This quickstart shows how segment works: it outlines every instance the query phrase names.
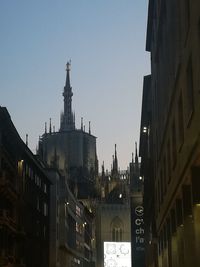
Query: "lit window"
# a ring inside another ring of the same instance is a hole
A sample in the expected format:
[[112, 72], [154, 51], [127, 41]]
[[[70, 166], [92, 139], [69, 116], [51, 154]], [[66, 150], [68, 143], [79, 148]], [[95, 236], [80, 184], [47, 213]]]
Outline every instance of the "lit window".
[[123, 224], [119, 217], [115, 217], [113, 220], [111, 225], [111, 229], [112, 241], [117, 242], [121, 242], [122, 240], [122, 234]]
[[44, 182], [44, 193], [47, 193], [47, 186]]
[[144, 126], [143, 129], [143, 133], [147, 133], [147, 127]]
[[44, 216], [47, 216], [48, 214], [48, 206], [45, 202], [43, 208], [44, 206]]

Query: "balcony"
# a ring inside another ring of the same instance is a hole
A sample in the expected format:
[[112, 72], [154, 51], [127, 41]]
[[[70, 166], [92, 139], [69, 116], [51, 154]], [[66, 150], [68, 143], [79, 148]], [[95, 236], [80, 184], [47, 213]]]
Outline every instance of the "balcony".
[[11, 230], [13, 232], [17, 232], [17, 225], [15, 220], [11, 215], [9, 211], [9, 210], [4, 209], [0, 209], [0, 226], [5, 226]]
[[4, 172], [0, 173], [0, 195], [12, 201], [18, 200], [17, 199], [18, 197], [17, 192], [16, 181], [16, 177], [14, 177], [14, 179], [10, 177]]

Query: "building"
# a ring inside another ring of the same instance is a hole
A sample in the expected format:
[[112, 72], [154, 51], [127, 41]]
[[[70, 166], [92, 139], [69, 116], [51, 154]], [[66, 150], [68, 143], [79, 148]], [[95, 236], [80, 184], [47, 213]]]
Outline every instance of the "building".
[[130, 210], [130, 199], [129, 190], [130, 182], [129, 175], [127, 171], [119, 171], [118, 164], [116, 146], [115, 144], [115, 153], [113, 157], [113, 161], [112, 168], [110, 173], [104, 170], [104, 163], [102, 166], [102, 173], [100, 177], [101, 198], [98, 202], [96, 208], [96, 236], [97, 258], [96, 267], [111, 266], [131, 266], [131, 233]]
[[200, 206], [200, 126], [199, 122], [200, 114], [200, 96], [199, 92], [200, 76], [200, 52], [199, 48], [200, 36], [200, 2], [196, 0], [177, 1], [149, 0], [146, 48], [151, 54], [151, 75], [145, 77], [144, 82], [140, 139], [141, 173], [144, 179], [144, 197], [146, 248], [146, 266], [182, 266], [200, 266], [200, 226], [199, 222]]
[[143, 180], [141, 176], [140, 175], [140, 165], [138, 157], [137, 147], [137, 143], [136, 142], [135, 155], [135, 161], [132, 153], [132, 161], [129, 165], [130, 179], [130, 199], [131, 221], [131, 238], [132, 260], [132, 266], [143, 267], [145, 266], [144, 259], [145, 242], [144, 225], [144, 218], [143, 195]]
[[50, 233], [50, 267], [73, 266], [92, 267], [95, 263], [95, 251], [94, 240], [95, 236], [94, 225], [94, 207], [93, 202], [97, 194], [96, 185], [96, 179], [98, 171], [98, 165], [96, 151], [96, 137], [91, 134], [90, 122], [89, 125], [89, 132], [86, 132], [83, 123], [83, 119], [81, 119], [81, 129], [76, 129], [75, 124], [75, 116], [72, 110], [72, 88], [70, 82], [70, 63], [67, 63], [67, 69], [66, 80], [63, 94], [64, 98], [64, 111], [61, 115], [60, 128], [56, 133], [54, 128], [53, 130], [50, 119], [49, 132], [47, 132], [47, 126], [45, 123], [45, 132], [41, 137], [39, 141], [38, 156], [44, 161], [47, 166], [47, 172], [52, 182], [51, 193], [51, 210]]
[[155, 259], [157, 259], [157, 243], [156, 239], [155, 214], [155, 202], [154, 195], [155, 197], [154, 182], [154, 160], [153, 155], [154, 149], [152, 141], [152, 135], [150, 132], [152, 121], [152, 114], [151, 91], [151, 75], [144, 76], [143, 89], [142, 109], [141, 116], [140, 144], [139, 152], [141, 159], [140, 174], [144, 182], [143, 191], [143, 202], [145, 213], [144, 211], [145, 231], [145, 258], [147, 266], [153, 266]]
[[81, 129], [76, 129], [75, 124], [75, 116], [72, 110], [72, 95], [73, 97], [72, 88], [70, 82], [70, 63], [67, 63], [67, 68], [66, 81], [63, 94], [64, 100], [64, 111], [61, 115], [60, 128], [58, 132], [52, 129], [51, 120], [50, 121], [49, 132], [47, 132], [47, 127], [45, 123], [45, 133], [41, 137], [39, 141], [39, 148], [38, 153], [42, 159], [48, 166], [52, 166], [52, 162], [54, 162], [56, 156], [56, 161], [57, 167], [61, 173], [67, 177], [70, 188], [78, 198], [86, 198], [94, 193], [96, 179], [98, 172], [98, 164], [96, 152], [96, 137], [91, 134], [90, 121], [89, 124], [89, 130], [87, 133], [83, 124], [83, 119], [81, 119]]
[[50, 182], [41, 163], [32, 153], [27, 146], [21, 139], [12, 122], [9, 114], [6, 108], [0, 107], [0, 265], [3, 266], [16, 266], [33, 267], [37, 266], [44, 267], [49, 267], [49, 214]]
[[50, 267], [71, 266], [76, 267], [74, 266], [90, 267], [94, 266], [95, 261], [94, 256], [93, 242], [94, 238], [93, 227], [93, 219], [94, 215], [92, 211], [87, 209], [81, 202], [77, 200], [70, 190], [65, 177], [61, 175], [57, 168], [48, 168], [47, 172], [52, 184], [51, 189], [50, 210], [51, 208], [50, 229]]

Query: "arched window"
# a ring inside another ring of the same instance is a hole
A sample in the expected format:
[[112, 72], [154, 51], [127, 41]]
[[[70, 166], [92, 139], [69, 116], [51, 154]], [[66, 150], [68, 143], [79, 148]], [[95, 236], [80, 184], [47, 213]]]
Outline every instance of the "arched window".
[[112, 241], [117, 242], [121, 242], [123, 238], [123, 224], [121, 220], [117, 215], [112, 221], [111, 224], [111, 237]]

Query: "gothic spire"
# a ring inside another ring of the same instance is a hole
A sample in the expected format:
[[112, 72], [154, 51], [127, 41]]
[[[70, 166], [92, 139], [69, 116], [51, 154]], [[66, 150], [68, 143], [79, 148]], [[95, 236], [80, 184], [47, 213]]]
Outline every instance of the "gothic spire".
[[89, 120], [89, 134], [91, 134], [91, 122]]
[[60, 129], [61, 131], [65, 131], [75, 129], [75, 125], [74, 116], [72, 110], [72, 98], [73, 94], [72, 89], [70, 82], [70, 71], [71, 61], [66, 63], [66, 80], [63, 94], [64, 100], [64, 112], [61, 119], [61, 125]]
[[47, 123], [45, 121], [45, 134], [47, 134]]
[[104, 160], [103, 162], [102, 167], [102, 177], [106, 176], [105, 175]]
[[116, 143], [115, 146], [115, 151], [113, 157], [113, 162], [112, 175], [115, 177], [117, 177], [118, 173], [118, 165], [117, 152]]
[[115, 146], [115, 161], [117, 158], [117, 154], [116, 143]]
[[137, 147], [137, 142], [135, 142], [135, 163], [138, 164], [138, 160]]
[[65, 88], [70, 88], [71, 89], [70, 80], [70, 76], [69, 72], [70, 74], [71, 61], [71, 59], [68, 63], [67, 61], [66, 68], [66, 73], [67, 71], [66, 75], [66, 79]]
[[51, 119], [50, 117], [49, 131], [50, 135], [52, 132]]
[[117, 152], [117, 147], [115, 143], [115, 168], [117, 173], [118, 171], [118, 165]]

